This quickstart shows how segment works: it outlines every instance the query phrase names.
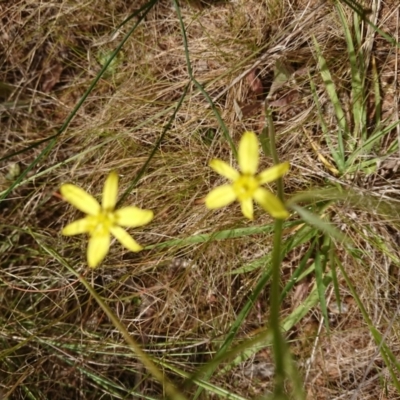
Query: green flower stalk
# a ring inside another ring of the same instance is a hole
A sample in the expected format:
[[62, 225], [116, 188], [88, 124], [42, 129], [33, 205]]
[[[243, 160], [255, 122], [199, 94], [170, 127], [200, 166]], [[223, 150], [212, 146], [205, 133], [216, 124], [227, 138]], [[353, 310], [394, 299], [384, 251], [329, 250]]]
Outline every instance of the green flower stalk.
[[237, 200], [240, 202], [243, 215], [251, 220], [253, 219], [253, 199], [267, 212], [277, 219], [286, 219], [289, 215], [281, 200], [261, 185], [271, 182], [281, 177], [289, 170], [290, 164], [287, 162], [279, 164], [264, 170], [257, 175], [257, 171], [259, 162], [259, 148], [257, 136], [254, 132], [247, 131], [243, 135], [239, 143], [238, 156], [238, 161], [241, 172], [237, 171], [224, 161], [217, 159], [212, 160], [209, 165], [216, 172], [230, 180], [230, 184], [220, 186], [212, 190], [206, 197], [205, 202], [207, 208], [212, 209], [220, 208], [228, 205]]
[[143, 249], [122, 227], [139, 227], [148, 224], [153, 218], [153, 212], [150, 210], [144, 210], [131, 206], [125, 207], [118, 210], [114, 210], [117, 201], [118, 183], [118, 176], [116, 172], [111, 172], [107, 178], [104, 186], [101, 206], [95, 198], [79, 187], [72, 184], [65, 184], [61, 186], [60, 190], [64, 199], [81, 211], [87, 214], [87, 217], [74, 221], [63, 228], [62, 234], [68, 236], [84, 233], [89, 233], [89, 239], [87, 253], [87, 260], [89, 267], [94, 268], [100, 264], [107, 254], [109, 250], [112, 234], [126, 249], [137, 252]]

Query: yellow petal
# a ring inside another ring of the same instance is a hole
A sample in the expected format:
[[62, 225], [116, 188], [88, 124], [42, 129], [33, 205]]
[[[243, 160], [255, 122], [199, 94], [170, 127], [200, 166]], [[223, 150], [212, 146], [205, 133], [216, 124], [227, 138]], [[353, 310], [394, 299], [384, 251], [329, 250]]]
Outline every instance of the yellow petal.
[[65, 184], [61, 186], [60, 191], [65, 200], [67, 201], [81, 211], [87, 214], [92, 215], [97, 215], [100, 211], [101, 207], [95, 198], [86, 192], [82, 189], [72, 184]]
[[273, 181], [281, 177], [289, 170], [290, 166], [289, 162], [285, 162], [283, 163], [282, 163], [262, 171], [257, 177], [260, 184], [268, 183]]
[[286, 219], [289, 215], [288, 211], [287, 211], [282, 203], [275, 195], [263, 188], [258, 188], [253, 195], [255, 200], [260, 204], [263, 209], [275, 218], [280, 219]]
[[128, 206], [130, 207], [125, 207], [114, 212], [116, 219], [116, 224], [121, 226], [128, 227], [137, 227], [142, 226], [148, 224], [152, 220], [154, 216], [153, 211], [149, 210], [145, 210], [132, 206]]
[[62, 233], [63, 235], [70, 236], [89, 232], [93, 227], [93, 222], [92, 224], [91, 219], [86, 217], [87, 218], [80, 219], [73, 222], [69, 224], [63, 228]]
[[105, 257], [108, 252], [110, 245], [110, 236], [107, 232], [107, 234], [97, 235], [92, 236], [89, 240], [87, 252], [87, 261], [90, 268], [95, 268], [99, 264], [100, 264]]
[[144, 248], [138, 244], [125, 230], [119, 227], [111, 227], [111, 232], [124, 247], [134, 252], [138, 252]]
[[258, 140], [256, 134], [253, 132], [248, 131], [243, 134], [239, 144], [238, 156], [238, 160], [241, 171], [244, 174], [248, 174], [252, 175], [256, 174], [258, 166], [259, 155], [258, 148]]
[[233, 181], [234, 181], [240, 177], [240, 175], [238, 171], [237, 171], [224, 161], [218, 159], [214, 159], [210, 162], [209, 166], [215, 171], [219, 174]]
[[232, 185], [223, 185], [214, 189], [206, 196], [205, 201], [206, 207], [210, 209], [215, 209], [223, 207], [228, 205], [232, 203], [236, 199], [236, 195]]
[[253, 220], [253, 202], [251, 198], [247, 198], [247, 199], [241, 201], [241, 208], [243, 215], [247, 218], [251, 220]]
[[118, 187], [118, 175], [114, 170], [108, 176], [105, 182], [104, 188], [103, 189], [102, 208], [107, 211], [112, 211], [115, 207], [117, 201]]

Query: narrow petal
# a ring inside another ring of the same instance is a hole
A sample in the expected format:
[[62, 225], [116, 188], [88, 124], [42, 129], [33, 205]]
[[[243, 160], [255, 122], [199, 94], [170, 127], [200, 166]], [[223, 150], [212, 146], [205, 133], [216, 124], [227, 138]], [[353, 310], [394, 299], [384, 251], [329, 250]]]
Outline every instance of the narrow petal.
[[128, 206], [130, 207], [125, 207], [114, 212], [116, 219], [116, 224], [125, 227], [137, 227], [142, 226], [148, 224], [152, 220], [154, 216], [153, 211], [149, 210], [145, 210], [132, 206]]
[[93, 225], [90, 218], [83, 218], [78, 220], [77, 220], [69, 224], [63, 228], [62, 233], [63, 235], [70, 236], [89, 232], [92, 229]]
[[108, 252], [110, 245], [110, 236], [107, 232], [107, 234], [99, 235], [92, 236], [89, 240], [87, 252], [87, 261], [90, 268], [94, 268], [100, 264], [105, 257]]
[[289, 170], [290, 166], [289, 162], [285, 162], [280, 164], [279, 164], [270, 168], [263, 170], [257, 177], [260, 183], [261, 184], [268, 183], [273, 181], [281, 177]]
[[289, 215], [288, 211], [285, 208], [281, 201], [273, 194], [267, 190], [263, 188], [258, 188], [254, 194], [254, 199], [260, 204], [263, 209], [275, 218], [280, 219], [286, 219]]
[[101, 207], [95, 198], [89, 194], [79, 187], [72, 184], [63, 184], [60, 189], [60, 191], [65, 200], [67, 201], [81, 211], [87, 214], [92, 215], [97, 215], [100, 211]]
[[243, 135], [239, 143], [238, 158], [240, 169], [243, 174], [248, 174], [252, 175], [256, 174], [258, 166], [259, 155], [258, 148], [258, 140], [254, 132], [247, 131]]
[[113, 170], [108, 176], [105, 183], [103, 190], [102, 207], [105, 211], [112, 211], [115, 207], [117, 201], [118, 187], [118, 174]]
[[225, 162], [221, 160], [217, 159], [213, 159], [210, 163], [209, 166], [215, 171], [219, 174], [233, 181], [234, 181], [239, 178], [240, 175], [238, 171], [235, 170], [235, 169]]
[[111, 227], [111, 232], [124, 247], [134, 252], [138, 252], [144, 248], [138, 244], [125, 230], [119, 227]]
[[223, 185], [214, 189], [206, 196], [205, 201], [206, 207], [210, 209], [215, 209], [223, 207], [228, 205], [232, 203], [236, 199], [236, 195], [232, 185]]
[[251, 220], [253, 220], [253, 203], [252, 198], [248, 198], [246, 199], [241, 201], [241, 207], [243, 215], [247, 218]]

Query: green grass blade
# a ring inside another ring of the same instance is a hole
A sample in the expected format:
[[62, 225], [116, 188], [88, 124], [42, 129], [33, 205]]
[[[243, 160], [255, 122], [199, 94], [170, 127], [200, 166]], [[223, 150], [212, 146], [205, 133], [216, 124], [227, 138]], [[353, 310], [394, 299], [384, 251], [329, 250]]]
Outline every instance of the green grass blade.
[[[270, 234], [273, 232], [273, 224], [260, 226], [241, 228], [237, 228], [219, 231], [208, 234], [200, 234], [180, 239], [176, 239], [170, 240], [156, 244], [146, 246], [145, 249], [164, 248], [172, 247], [177, 246], [181, 247], [199, 243], [205, 243], [211, 241], [218, 240], [222, 240], [243, 237], [261, 233]], [[299, 224], [299, 221], [285, 222], [285, 228], [290, 228]]]
[[[368, 154], [373, 147], [378, 144], [381, 139], [392, 131], [396, 126], [400, 124], [400, 121], [396, 121], [387, 126], [383, 130], [379, 130], [374, 133], [372, 133], [368, 139], [349, 156], [348, 163], [349, 167], [347, 171], [351, 173], [358, 167], [356, 166], [351, 167], [352, 164], [354, 164], [358, 157], [363, 154]], [[389, 152], [394, 151], [394, 149], [389, 149]], [[398, 144], [396, 139], [395, 143]]]
[[372, 26], [375, 31], [392, 45], [396, 47], [400, 48], [400, 42], [399, 42], [392, 36], [388, 34], [384, 31], [371, 22], [368, 17], [369, 11], [368, 9], [364, 9], [360, 4], [353, 0], [340, 0], [347, 5], [353, 10], [361, 17], [363, 21], [371, 26]]
[[329, 324], [329, 320], [326, 300], [325, 296], [326, 288], [324, 284], [324, 277], [326, 265], [326, 255], [324, 251], [317, 250], [315, 257], [315, 270], [316, 284], [319, 300], [322, 315], [324, 319], [325, 326], [328, 332], [330, 331]]
[[338, 282], [336, 266], [335, 255], [336, 255], [335, 250], [336, 250], [333, 241], [329, 240], [329, 252], [328, 254], [329, 258], [330, 272], [331, 270], [332, 279], [334, 290], [336, 301], [338, 308], [339, 311], [342, 310], [341, 299], [339, 287], [339, 282]]
[[321, 76], [325, 85], [326, 90], [329, 97], [334, 108], [336, 118], [338, 125], [338, 129], [337, 133], [338, 137], [338, 149], [337, 151], [340, 157], [340, 166], [345, 165], [345, 153], [344, 142], [347, 138], [349, 134], [349, 128], [346, 119], [345, 114], [343, 110], [334, 84], [333, 79], [328, 68], [326, 61], [322, 54], [321, 48], [314, 37], [314, 45], [317, 53], [317, 57]]
[[305, 221], [311, 225], [317, 228], [322, 232], [329, 235], [334, 238], [340, 241], [344, 241], [345, 237], [333, 224], [325, 221], [315, 214], [310, 212], [304, 208], [294, 204], [289, 207], [296, 211], [301, 217]]
[[[307, 263], [312, 255], [313, 254], [317, 238], [315, 237], [312, 241], [310, 247], [302, 258], [300, 262], [298, 267], [297, 267], [282, 291], [281, 298], [281, 303], [285, 298], [286, 296], [297, 283], [303, 278], [302, 275], [306, 267]], [[314, 234], [318, 233], [314, 230]]]
[[310, 85], [312, 96], [313, 94], [314, 104], [316, 105], [319, 118], [319, 122], [326, 142], [330, 151], [331, 155], [334, 160], [337, 167], [342, 174], [344, 170], [344, 162], [343, 155], [340, 151], [340, 149], [336, 149], [332, 142], [331, 135], [325, 120], [321, 105], [320, 104], [316, 88], [314, 81], [310, 75]]
[[372, 72], [374, 100], [374, 109], [375, 121], [375, 125], [377, 128], [378, 131], [381, 124], [382, 112], [382, 101], [380, 85], [379, 79], [379, 75], [377, 70], [376, 61], [374, 57], [372, 59]]
[[317, 53], [317, 57], [321, 76], [325, 85], [326, 90], [329, 97], [333, 105], [335, 112], [338, 125], [340, 129], [339, 133], [344, 136], [340, 136], [339, 147], [344, 158], [344, 148], [343, 141], [349, 133], [349, 128], [345, 116], [345, 114], [341, 105], [332, 76], [327, 65], [325, 58], [323, 57], [321, 49], [315, 38], [314, 40], [314, 45]]
[[[303, 225], [295, 234], [283, 243], [282, 248], [282, 257], [294, 249], [309, 241], [314, 237], [316, 233], [315, 229], [307, 225]], [[228, 272], [229, 275], [233, 275], [251, 272], [252, 271], [263, 266], [269, 267], [271, 254], [269, 253], [247, 264], [232, 271]], [[287, 228], [287, 222], [284, 227]]]
[[[347, 46], [347, 50], [349, 55], [350, 68], [351, 72], [351, 85], [352, 117], [354, 120], [354, 127], [352, 131], [353, 137], [356, 139], [366, 140], [367, 136], [366, 127], [366, 101], [364, 91], [365, 80], [364, 73], [364, 65], [362, 52], [355, 48], [350, 28], [345, 16], [341, 5], [336, 2], [336, 9], [339, 15], [342, 25]], [[355, 14], [354, 30], [357, 41], [361, 46], [361, 35], [360, 28], [357, 17], [357, 14]], [[357, 51], [359, 55], [357, 57]]]

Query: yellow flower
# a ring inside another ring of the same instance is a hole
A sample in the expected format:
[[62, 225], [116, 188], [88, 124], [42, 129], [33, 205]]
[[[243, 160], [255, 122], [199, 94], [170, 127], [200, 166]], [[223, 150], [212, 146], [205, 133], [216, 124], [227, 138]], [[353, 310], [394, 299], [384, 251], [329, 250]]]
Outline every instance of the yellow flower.
[[205, 202], [208, 209], [216, 209], [230, 204], [236, 200], [240, 201], [242, 212], [246, 218], [253, 219], [253, 198], [267, 212], [271, 214], [274, 218], [283, 219], [287, 218], [289, 214], [280, 200], [270, 192], [260, 185], [271, 182], [283, 176], [288, 170], [290, 166], [288, 162], [282, 163], [271, 168], [267, 169], [256, 175], [259, 161], [258, 142], [257, 138], [254, 132], [246, 131], [239, 144], [238, 156], [238, 160], [241, 172], [237, 171], [228, 164], [221, 160], [215, 159], [210, 162], [210, 167], [223, 176], [229, 179], [233, 183], [220, 186], [212, 190], [206, 197]]
[[118, 181], [118, 176], [116, 172], [111, 172], [107, 178], [104, 186], [101, 207], [96, 199], [82, 189], [72, 184], [63, 184], [60, 189], [63, 198], [81, 211], [88, 214], [85, 218], [74, 221], [63, 228], [62, 234], [67, 236], [85, 233], [90, 235], [87, 252], [87, 260], [89, 267], [94, 268], [102, 261], [108, 252], [110, 245], [110, 234], [117, 238], [122, 245], [133, 252], [138, 252], [143, 248], [121, 227], [138, 227], [148, 224], [153, 218], [153, 212], [150, 210], [144, 210], [131, 206], [114, 210], [117, 201]]

